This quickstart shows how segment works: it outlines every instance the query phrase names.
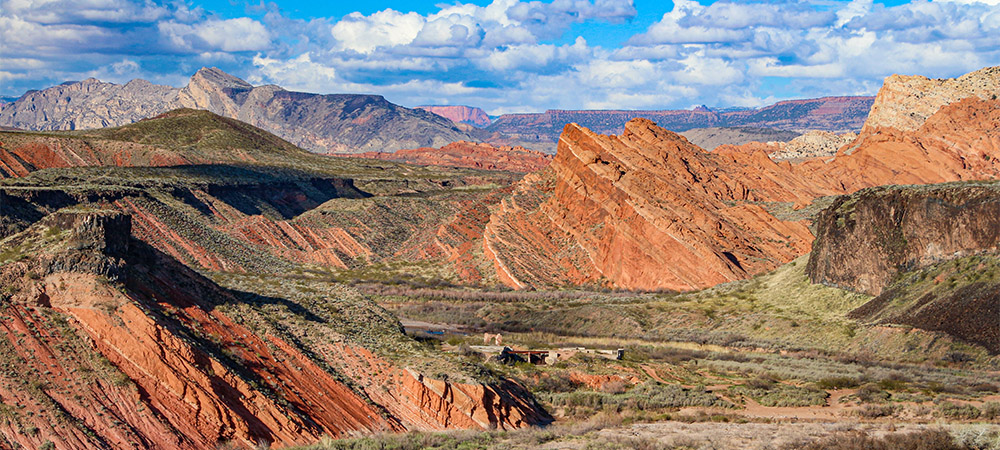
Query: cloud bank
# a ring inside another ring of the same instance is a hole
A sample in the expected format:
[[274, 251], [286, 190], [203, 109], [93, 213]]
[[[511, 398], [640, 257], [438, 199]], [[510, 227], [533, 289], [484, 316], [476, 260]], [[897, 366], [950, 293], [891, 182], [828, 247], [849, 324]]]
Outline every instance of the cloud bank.
[[[360, 13], [303, 20], [290, 17], [271, 4], [240, 17], [224, 17], [190, 3], [143, 0], [1, 0], [0, 5], [0, 89], [3, 95], [17, 95], [27, 89], [91, 75], [116, 82], [139, 76], [178, 86], [201, 65], [217, 65], [255, 83], [274, 83], [293, 89], [324, 93], [345, 92], [379, 93], [400, 104], [472, 104], [496, 113], [565, 108], [686, 108], [696, 104], [755, 106], [786, 98], [875, 93], [885, 75], [904, 72], [945, 78], [1000, 62], [1000, 0], [986, 2], [918, 0], [891, 8], [868, 0], [829, 3], [722, 1], [706, 5], [688, 0], [679, 0], [666, 6], [643, 4], [642, 8], [662, 8], [651, 23], [634, 26], [640, 11], [632, 0], [563, 0], [541, 1], [495, 0], [486, 6], [458, 3], [420, 12], [386, 9], [366, 15]], [[638, 29], [617, 42], [588, 31], [589, 27], [604, 29]]]

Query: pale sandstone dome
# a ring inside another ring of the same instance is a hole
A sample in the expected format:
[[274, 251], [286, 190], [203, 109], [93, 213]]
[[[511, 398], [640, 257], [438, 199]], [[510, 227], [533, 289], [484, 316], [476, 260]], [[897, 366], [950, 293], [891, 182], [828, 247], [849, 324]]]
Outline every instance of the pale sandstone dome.
[[777, 146], [777, 150], [769, 153], [770, 158], [777, 160], [831, 156], [835, 155], [838, 149], [856, 139], [859, 135], [855, 133], [838, 134], [825, 131], [814, 130], [805, 133], [787, 142], [768, 142], [769, 145]]
[[903, 131], [911, 131], [920, 127], [926, 120], [943, 106], [970, 97], [976, 97], [986, 100], [992, 100], [1000, 96], [1000, 65], [981, 69], [953, 79], [932, 79], [922, 76], [913, 76], [893, 75], [887, 78], [877, 96], [863, 130], [869, 130], [880, 127], [893, 128]]

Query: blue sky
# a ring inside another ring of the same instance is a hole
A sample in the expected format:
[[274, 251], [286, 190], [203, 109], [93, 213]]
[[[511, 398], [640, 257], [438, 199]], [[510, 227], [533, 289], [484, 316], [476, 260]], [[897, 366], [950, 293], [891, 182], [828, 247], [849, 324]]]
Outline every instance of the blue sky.
[[704, 104], [716, 106], [759, 106], [783, 99], [837, 95], [875, 94], [885, 76], [896, 73], [948, 78], [1000, 62], [1000, 0], [828, 1], [817, 2], [592, 0], [392, 1], [342, 2], [213, 0], [0, 0], [0, 96], [14, 96], [65, 81], [93, 77], [118, 83], [141, 77], [157, 83], [182, 87], [200, 66], [216, 66], [256, 84], [277, 84], [290, 89], [324, 93], [378, 93], [402, 105], [461, 104], [480, 106], [493, 114], [551, 109], [672, 109]]

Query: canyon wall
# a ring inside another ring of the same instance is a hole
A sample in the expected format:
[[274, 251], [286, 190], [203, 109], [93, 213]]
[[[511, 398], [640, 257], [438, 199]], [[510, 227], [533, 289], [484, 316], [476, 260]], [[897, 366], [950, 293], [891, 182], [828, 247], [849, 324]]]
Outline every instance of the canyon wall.
[[995, 354], [1000, 352], [1000, 204], [1000, 181], [978, 181], [915, 186], [889, 186], [865, 189], [849, 196], [841, 197], [817, 217], [817, 236], [805, 270], [812, 281], [877, 296], [850, 313], [850, 317], [864, 322], [882, 324], [902, 324], [944, 333], [985, 347]]
[[838, 199], [834, 204], [820, 213], [816, 220], [817, 233], [806, 271], [812, 281], [877, 296], [894, 280], [899, 272], [919, 269], [940, 261], [982, 252], [995, 252], [1000, 244], [1000, 184], [993, 182], [968, 182], [917, 186], [891, 186], [867, 189]]
[[556, 143], [565, 125], [575, 123], [600, 134], [620, 134], [626, 123], [632, 119], [641, 118], [652, 120], [664, 128], [677, 132], [681, 132], [697, 128], [720, 127], [745, 127], [768, 128], [801, 132], [809, 130], [821, 130], [841, 133], [858, 131], [864, 123], [873, 102], [873, 97], [826, 97], [822, 98], [784, 101], [757, 109], [726, 109], [716, 110], [701, 106], [690, 110], [551, 110], [541, 113], [505, 114], [496, 119], [487, 129], [534, 149], [541, 149]]

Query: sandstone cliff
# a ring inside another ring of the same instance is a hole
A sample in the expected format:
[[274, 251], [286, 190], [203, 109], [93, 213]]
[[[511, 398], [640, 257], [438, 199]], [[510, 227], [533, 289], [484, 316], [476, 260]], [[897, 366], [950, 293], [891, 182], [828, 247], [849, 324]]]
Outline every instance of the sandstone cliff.
[[638, 119], [629, 122], [621, 137], [599, 135], [576, 125], [568, 125], [560, 141], [559, 152], [547, 170], [526, 176], [511, 198], [504, 200], [487, 226], [484, 243], [486, 255], [495, 261], [500, 279], [515, 287], [556, 283], [603, 283], [631, 289], [691, 289], [739, 279], [774, 266], [808, 250], [809, 233], [804, 223], [780, 221], [767, 212], [757, 201], [802, 201], [805, 197], [791, 189], [809, 193], [810, 187], [785, 176], [789, 171], [771, 162], [764, 154], [716, 155], [691, 145], [684, 138], [656, 126], [648, 120]]
[[966, 98], [975, 97], [985, 100], [996, 100], [1000, 92], [1000, 67], [989, 67], [952, 79], [931, 79], [921, 76], [911, 76], [893, 75], [886, 79], [876, 98], [864, 128], [868, 131], [878, 128], [894, 128], [901, 131], [910, 131], [919, 128], [925, 121], [942, 107]]
[[837, 151], [843, 146], [853, 142], [859, 136], [855, 133], [834, 134], [829, 131], [809, 131], [786, 142], [775, 141], [746, 143], [735, 148], [727, 146], [719, 151], [743, 151], [748, 152], [763, 151], [767, 153], [770, 158], [776, 161], [783, 160], [799, 160], [811, 158], [828, 158], [836, 155]]
[[5, 444], [36, 448], [50, 442], [58, 449], [117, 448], [166, 448], [211, 449], [228, 442], [238, 446], [307, 444], [321, 437], [410, 429], [489, 428], [509, 429], [550, 420], [525, 391], [512, 383], [434, 380], [383, 358], [367, 347], [419, 350], [402, 332], [395, 318], [360, 296], [342, 290], [310, 295], [331, 295], [322, 302], [342, 312], [311, 308], [311, 302], [256, 295], [226, 289], [173, 261], [170, 257], [130, 237], [131, 218], [118, 212], [80, 209], [56, 211], [23, 232], [1, 240], [0, 277], [5, 287], [0, 300], [0, 343], [4, 356], [0, 371], [0, 398], [7, 407], [1, 428]]
[[0, 125], [30, 130], [72, 130], [124, 125], [181, 107], [203, 109], [258, 126], [308, 150], [322, 152], [392, 151], [423, 146], [441, 146], [454, 141], [476, 139], [445, 118], [426, 111], [405, 108], [388, 102], [382, 96], [339, 94], [326, 95], [292, 92], [273, 85], [255, 87], [216, 68], [203, 68], [193, 75], [188, 85], [181, 89], [151, 84], [144, 80], [134, 80], [124, 85], [117, 85], [92, 79], [28, 93], [13, 103], [0, 105]]

